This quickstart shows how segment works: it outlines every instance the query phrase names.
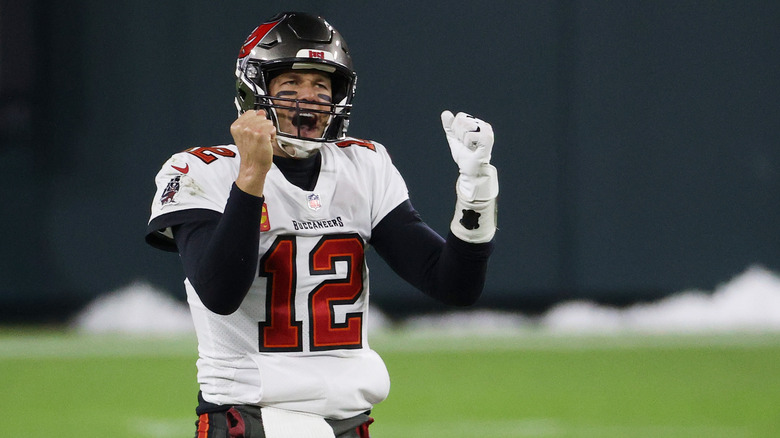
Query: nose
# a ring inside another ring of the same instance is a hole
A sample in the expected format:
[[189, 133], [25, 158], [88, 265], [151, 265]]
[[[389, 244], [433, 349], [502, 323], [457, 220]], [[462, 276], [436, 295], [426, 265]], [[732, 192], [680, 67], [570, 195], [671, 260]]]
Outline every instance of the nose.
[[298, 93], [298, 99], [301, 100], [315, 102], [317, 101], [317, 94], [315, 85], [311, 83], [305, 83], [299, 88]]

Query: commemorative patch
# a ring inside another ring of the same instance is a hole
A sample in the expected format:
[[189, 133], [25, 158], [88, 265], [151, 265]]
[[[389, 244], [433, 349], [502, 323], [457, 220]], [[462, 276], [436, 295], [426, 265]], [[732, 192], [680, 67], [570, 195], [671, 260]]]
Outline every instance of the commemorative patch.
[[178, 203], [175, 198], [179, 191], [181, 187], [181, 175], [178, 175], [169, 181], [161, 196], [160, 201], [162, 206], [171, 205]]
[[270, 231], [270, 224], [268, 215], [267, 204], [263, 203], [261, 214], [260, 230], [261, 232], [265, 232]]

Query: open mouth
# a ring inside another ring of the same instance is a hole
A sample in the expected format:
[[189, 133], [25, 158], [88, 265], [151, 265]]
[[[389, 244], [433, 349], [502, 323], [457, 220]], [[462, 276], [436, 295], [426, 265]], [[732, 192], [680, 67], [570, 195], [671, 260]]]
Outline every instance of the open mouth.
[[291, 121], [293, 126], [300, 129], [302, 128], [307, 129], [314, 129], [317, 124], [317, 118], [314, 114], [310, 113], [302, 112], [297, 112], [293, 117]]

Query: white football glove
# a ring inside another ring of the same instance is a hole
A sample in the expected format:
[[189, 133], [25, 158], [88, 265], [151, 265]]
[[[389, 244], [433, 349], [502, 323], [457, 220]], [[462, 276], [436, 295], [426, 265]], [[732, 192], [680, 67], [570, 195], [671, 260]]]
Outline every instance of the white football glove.
[[492, 240], [496, 230], [496, 198], [499, 192], [497, 172], [490, 162], [494, 138], [492, 126], [488, 123], [462, 112], [454, 115], [449, 111], [444, 111], [441, 115], [442, 124], [454, 160], [458, 166], [460, 174], [456, 183], [457, 200], [455, 214], [450, 227], [453, 233], [462, 240], [474, 243], [483, 243]]
[[459, 168], [460, 176], [456, 185], [458, 197], [468, 202], [479, 201], [486, 201], [495, 198], [498, 194], [498, 183], [496, 170], [490, 163], [494, 137], [492, 126], [488, 123], [462, 112], [454, 115], [449, 111], [444, 111], [441, 115], [442, 124], [449, 144], [452, 156]]

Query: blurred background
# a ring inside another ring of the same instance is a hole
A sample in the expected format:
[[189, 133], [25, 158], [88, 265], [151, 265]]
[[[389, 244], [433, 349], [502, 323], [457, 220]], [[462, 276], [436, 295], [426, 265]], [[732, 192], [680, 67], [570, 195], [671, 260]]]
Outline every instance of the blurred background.
[[[500, 172], [499, 232], [481, 307], [536, 313], [564, 300], [585, 299], [616, 305], [655, 300], [686, 289], [710, 290], [752, 266], [780, 269], [780, 1], [531, 1], [525, 2], [313, 1], [0, 0], [0, 133], [2, 157], [1, 188], [0, 323], [65, 321], [97, 297], [140, 280], [182, 301], [182, 271], [177, 255], [151, 249], [143, 240], [154, 191], [153, 177], [170, 154], [187, 148], [232, 142], [227, 129], [236, 115], [233, 105], [235, 57], [246, 36], [260, 23], [281, 10], [301, 10], [322, 14], [349, 42], [359, 79], [350, 135], [384, 143], [407, 182], [413, 204], [436, 230], [446, 234], [452, 213], [456, 173], [438, 120], [441, 110], [466, 111], [492, 123], [497, 136], [493, 159]], [[433, 302], [400, 280], [371, 253], [372, 300], [390, 314], [409, 314], [436, 308]]]

